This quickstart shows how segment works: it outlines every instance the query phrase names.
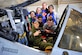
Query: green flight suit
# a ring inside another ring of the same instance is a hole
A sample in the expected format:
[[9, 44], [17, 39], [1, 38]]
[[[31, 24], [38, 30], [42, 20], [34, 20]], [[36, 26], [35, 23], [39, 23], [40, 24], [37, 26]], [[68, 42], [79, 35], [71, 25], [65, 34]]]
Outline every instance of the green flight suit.
[[51, 39], [47, 39], [47, 43], [43, 42], [43, 39], [41, 38], [41, 34], [40, 34], [37, 36], [32, 35], [38, 30], [33, 27], [35, 26], [32, 26], [32, 33], [29, 37], [29, 40], [31, 44], [30, 47], [32, 44], [32, 48], [33, 46], [37, 46], [42, 50], [43, 50], [48, 46], [53, 46], [53, 43], [50, 42], [54, 39], [49, 40]]

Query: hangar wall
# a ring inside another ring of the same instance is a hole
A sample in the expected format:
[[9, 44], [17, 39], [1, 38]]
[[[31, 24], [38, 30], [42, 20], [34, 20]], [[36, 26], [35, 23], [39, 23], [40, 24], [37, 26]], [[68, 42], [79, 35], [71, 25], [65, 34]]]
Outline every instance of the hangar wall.
[[[65, 8], [68, 4], [61, 4], [59, 5], [58, 6], [58, 12], [60, 18], [62, 14], [62, 12], [63, 12]], [[82, 5], [81, 7], [82, 3], [71, 3], [73, 4], [69, 4], [80, 9], [81, 11], [82, 9]]]
[[77, 7], [82, 10], [82, 5], [81, 7], [82, 3], [82, 0], [40, 0], [40, 1], [26, 7], [28, 11], [32, 11], [33, 9], [35, 12], [37, 7], [41, 7], [41, 5], [44, 1], [45, 3], [46, 1], [47, 5], [53, 4], [55, 8], [54, 11], [55, 12], [57, 12], [59, 16], [60, 19], [61, 16], [63, 11], [68, 4], [69, 4], [73, 6]]

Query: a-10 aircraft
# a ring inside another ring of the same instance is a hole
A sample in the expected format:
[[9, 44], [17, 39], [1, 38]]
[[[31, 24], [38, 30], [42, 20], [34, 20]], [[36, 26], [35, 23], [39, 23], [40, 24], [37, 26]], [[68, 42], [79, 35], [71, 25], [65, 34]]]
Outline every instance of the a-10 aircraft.
[[[54, 44], [54, 46], [52, 50], [49, 54], [49, 55], [82, 55], [82, 11], [77, 8], [72, 6], [73, 5], [68, 5], [65, 9], [57, 26], [56, 32], [56, 36], [54, 36], [58, 38], [57, 39]], [[26, 46], [17, 42], [13, 41], [12, 40], [14, 39], [11, 40], [5, 37], [1, 37], [0, 35], [0, 55], [48, 55], [48, 53], [45, 52], [37, 49], [31, 48], [33, 47]], [[15, 32], [16, 30], [18, 33], [17, 28], [15, 22], [13, 18], [13, 10], [7, 9], [3, 9], [8, 13], [4, 14], [5, 16], [7, 14], [8, 19], [9, 18], [11, 25]], [[25, 21], [23, 16], [21, 13], [23, 22], [21, 21], [19, 21], [19, 23], [24, 24]], [[3, 15], [1, 16], [0, 14], [0, 17], [4, 16]]]

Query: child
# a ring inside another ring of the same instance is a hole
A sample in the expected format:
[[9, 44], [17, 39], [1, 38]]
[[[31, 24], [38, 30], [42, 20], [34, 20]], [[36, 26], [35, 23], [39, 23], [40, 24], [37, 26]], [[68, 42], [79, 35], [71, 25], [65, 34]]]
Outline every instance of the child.
[[42, 16], [38, 16], [39, 27], [42, 28], [43, 27]]

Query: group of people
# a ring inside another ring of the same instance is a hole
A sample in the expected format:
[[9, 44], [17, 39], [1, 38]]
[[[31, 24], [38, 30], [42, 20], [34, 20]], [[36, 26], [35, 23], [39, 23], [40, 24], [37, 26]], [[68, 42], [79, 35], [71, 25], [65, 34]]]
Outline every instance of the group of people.
[[40, 49], [43, 50], [47, 47], [49, 46], [53, 47], [53, 38], [55, 34], [55, 30], [58, 24], [58, 19], [57, 14], [52, 10], [54, 10], [54, 6], [53, 5], [49, 5], [47, 9], [47, 5], [46, 2], [43, 2], [42, 4], [42, 8], [38, 7], [37, 6], [36, 12], [34, 11], [30, 11], [29, 16], [31, 17], [26, 16], [27, 21], [29, 22], [29, 26], [28, 24], [30, 34], [28, 38], [29, 38], [29, 42], [30, 42], [29, 46], [39, 46]]

